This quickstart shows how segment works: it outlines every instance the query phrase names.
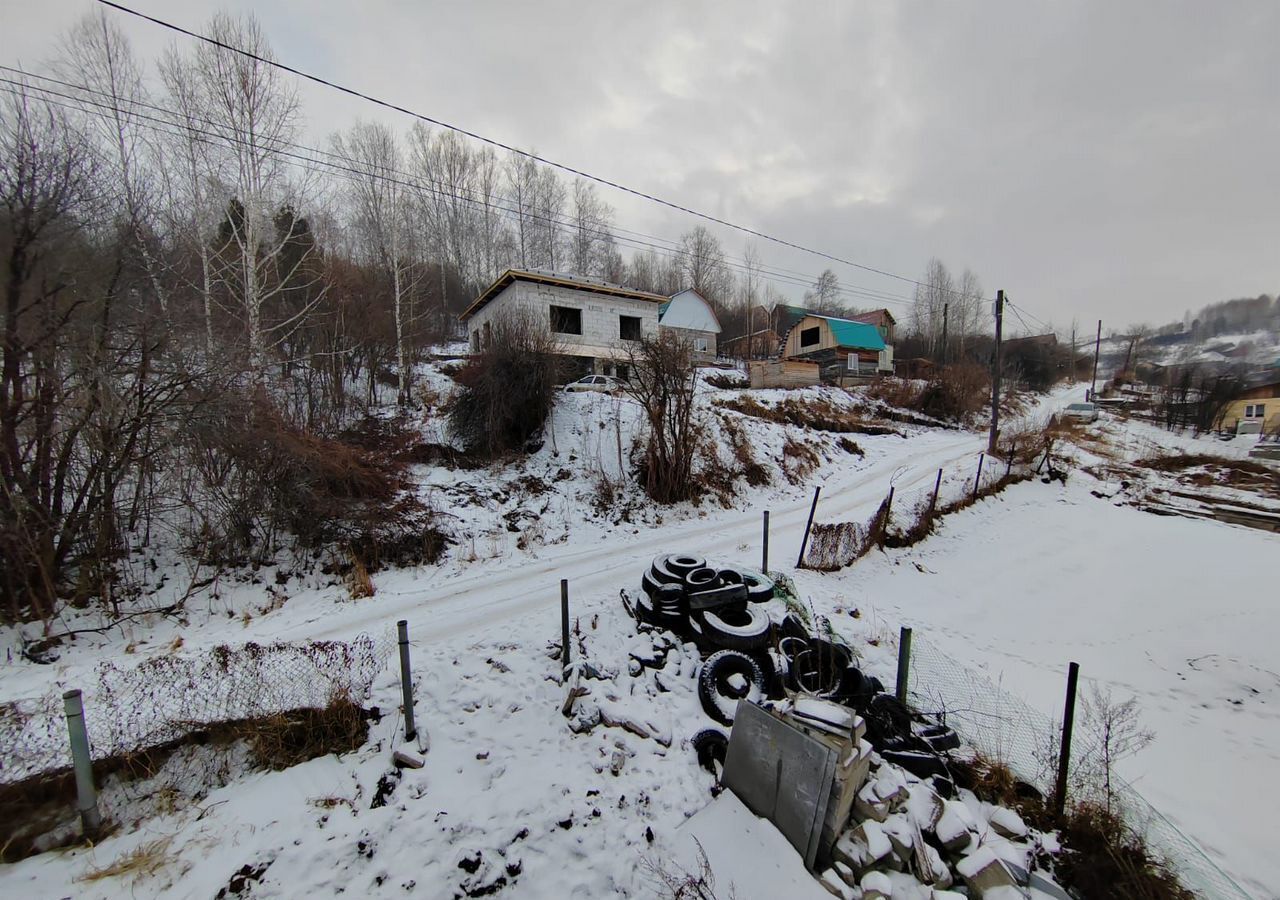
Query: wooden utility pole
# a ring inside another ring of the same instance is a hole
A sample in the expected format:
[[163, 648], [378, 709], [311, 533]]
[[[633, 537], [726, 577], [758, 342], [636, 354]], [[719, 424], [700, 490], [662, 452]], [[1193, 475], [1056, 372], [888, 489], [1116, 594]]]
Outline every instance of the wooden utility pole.
[[995, 347], [993, 359], [992, 388], [992, 406], [988, 453], [995, 454], [999, 427], [999, 412], [1002, 359], [1002, 333], [1003, 311], [1005, 298], [1003, 290], [999, 290], [994, 304], [995, 328]]
[[942, 330], [941, 364], [946, 365], [947, 359], [948, 327], [948, 318], [949, 304], [944, 302]]
[[1097, 373], [1100, 351], [1100, 342], [1102, 326], [1102, 320], [1098, 320], [1097, 335], [1095, 345], [1095, 357], [1093, 367], [1089, 397], [1091, 403], [1095, 398]]

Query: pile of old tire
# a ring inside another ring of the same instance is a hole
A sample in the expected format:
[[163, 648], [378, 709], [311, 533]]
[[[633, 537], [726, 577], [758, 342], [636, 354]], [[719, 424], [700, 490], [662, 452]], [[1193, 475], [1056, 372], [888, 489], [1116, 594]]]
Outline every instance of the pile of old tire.
[[864, 675], [853, 662], [852, 654], [848, 647], [831, 639], [812, 634], [799, 616], [792, 613], [784, 619], [779, 629], [781, 636], [777, 644], [778, 676], [788, 689], [841, 703], [861, 712], [875, 695], [883, 691], [883, 685], [877, 678]]
[[698, 692], [702, 708], [717, 722], [730, 725], [739, 698], [759, 699], [773, 692], [777, 666], [768, 652], [773, 642], [773, 625], [761, 605], [774, 597], [774, 582], [761, 572], [733, 566], [711, 567], [703, 557], [687, 554], [669, 554], [656, 557], [642, 578], [642, 596], [637, 599], [636, 614], [642, 621], [671, 631], [695, 644], [706, 657], [699, 673]]
[[683, 553], [658, 556], [642, 577], [642, 595], [637, 602], [637, 616], [647, 623], [670, 630], [697, 643], [704, 650], [730, 649], [749, 650], [764, 646], [769, 642], [770, 619], [757, 605], [773, 598], [774, 582], [760, 573], [735, 567], [711, 568], [704, 558]]

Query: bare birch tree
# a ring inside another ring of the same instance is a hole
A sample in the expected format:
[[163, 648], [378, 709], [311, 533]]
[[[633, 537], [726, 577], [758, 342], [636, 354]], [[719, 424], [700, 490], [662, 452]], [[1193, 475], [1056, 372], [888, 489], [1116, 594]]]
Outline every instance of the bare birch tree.
[[354, 214], [354, 224], [363, 237], [366, 259], [390, 276], [398, 377], [398, 401], [402, 406], [410, 402], [411, 372], [407, 334], [409, 314], [409, 296], [414, 280], [416, 248], [410, 221], [409, 200], [398, 176], [391, 175], [402, 167], [402, 155], [395, 136], [389, 127], [379, 123], [359, 123], [344, 134], [335, 135], [332, 140], [334, 150], [355, 174], [347, 180], [345, 192]]

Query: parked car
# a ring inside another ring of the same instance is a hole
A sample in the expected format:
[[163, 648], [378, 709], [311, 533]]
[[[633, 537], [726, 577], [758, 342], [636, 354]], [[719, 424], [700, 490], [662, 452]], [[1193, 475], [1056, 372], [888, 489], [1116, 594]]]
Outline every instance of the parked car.
[[564, 392], [579, 392], [590, 391], [614, 394], [620, 393], [622, 389], [622, 384], [616, 377], [604, 375], [588, 375], [564, 386]]
[[1088, 422], [1096, 421], [1099, 417], [1099, 411], [1097, 406], [1092, 403], [1075, 403], [1067, 406], [1063, 414], [1068, 418], [1073, 418]]

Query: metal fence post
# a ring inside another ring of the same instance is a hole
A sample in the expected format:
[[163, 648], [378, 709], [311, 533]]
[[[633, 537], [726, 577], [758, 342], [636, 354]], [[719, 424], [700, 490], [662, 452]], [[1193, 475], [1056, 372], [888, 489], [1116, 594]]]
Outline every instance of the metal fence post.
[[884, 549], [887, 535], [895, 489], [891, 484], [885, 503], [885, 510], [883, 519], [880, 526], [879, 545], [880, 549]]
[[405, 734], [405, 740], [413, 740], [417, 734], [414, 711], [409, 644], [407, 625], [407, 620], [399, 620], [397, 624], [403, 701]]
[[985, 453], [981, 453], [977, 469], [973, 491], [973, 500], [977, 499], [980, 487], [982, 471], [985, 458]]
[[799, 556], [796, 566], [798, 568], [804, 568], [804, 557], [820, 493], [821, 485], [815, 487], [814, 495], [805, 529]]
[[92, 836], [96, 834], [102, 822], [97, 803], [97, 797], [93, 777], [89, 743], [85, 721], [81, 690], [76, 689], [66, 691], [63, 696], [77, 791], [77, 806], [85, 836]]
[[931, 520], [935, 512], [939, 496], [941, 482], [943, 474], [943, 470], [941, 467], [938, 471], [934, 490], [930, 502], [928, 518]]
[[907, 698], [912, 638], [912, 628], [903, 626], [900, 631], [900, 637], [896, 689], [896, 696], [899, 701], [905, 705]]
[[562, 641], [562, 662], [564, 667], [568, 667], [570, 663], [570, 637], [568, 579], [561, 579]]
[[1071, 745], [1079, 668], [1078, 663], [1072, 662], [1069, 665], [1067, 687], [1057, 779], [1054, 800], [1056, 814], [1060, 818], [1064, 815], [1065, 809]]
[[1011, 444], [1011, 449], [1007, 458], [1006, 475], [1007, 479], [1010, 475], [1012, 466], [1016, 452], [1016, 441]]
[[770, 512], [767, 510], [763, 512], [763, 530], [762, 553], [762, 564], [761, 571], [764, 575], [768, 573], [769, 535], [769, 528]]

